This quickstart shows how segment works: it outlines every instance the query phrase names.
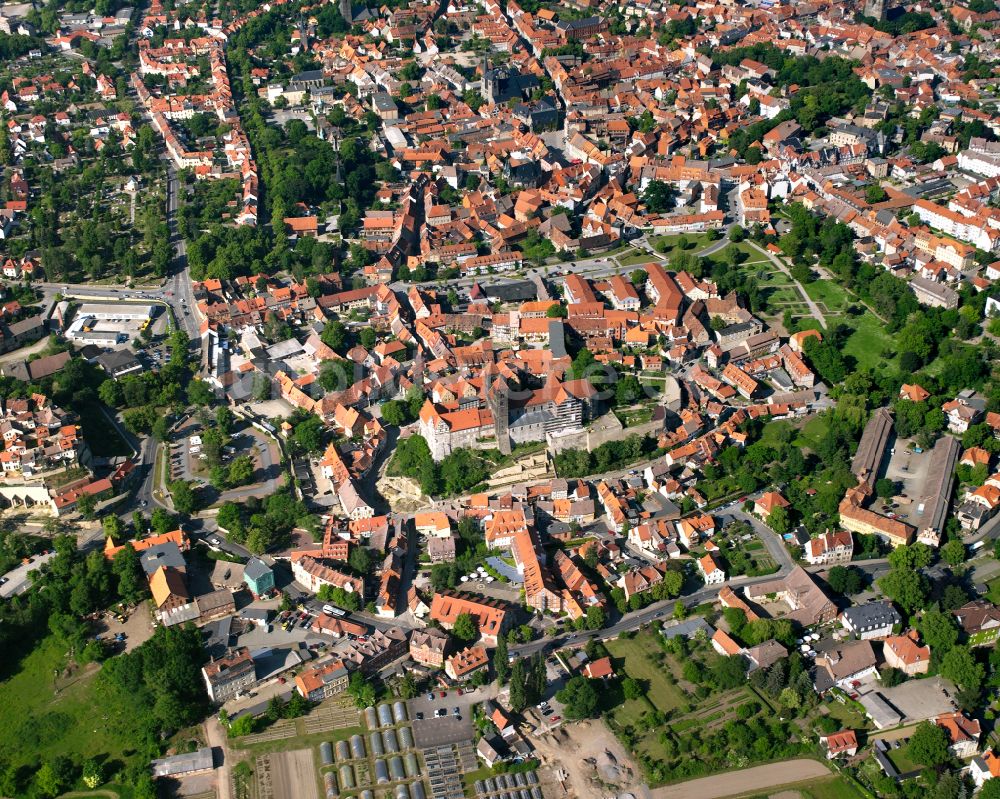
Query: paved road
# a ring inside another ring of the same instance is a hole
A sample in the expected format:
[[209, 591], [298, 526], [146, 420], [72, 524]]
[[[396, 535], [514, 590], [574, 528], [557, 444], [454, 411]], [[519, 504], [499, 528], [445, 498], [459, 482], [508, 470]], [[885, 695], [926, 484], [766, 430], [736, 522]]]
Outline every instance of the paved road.
[[29, 576], [29, 572], [37, 570], [55, 556], [55, 552], [51, 551], [48, 555], [42, 554], [33, 557], [30, 563], [22, 563], [2, 577], [4, 581], [0, 586], [0, 597], [4, 598], [23, 593], [32, 585]]
[[172, 275], [167, 279], [167, 284], [172, 290], [172, 304], [178, 323], [183, 326], [192, 340], [200, 349], [200, 344], [198, 311], [193, 297], [189, 267], [186, 255], [186, 242], [178, 228], [176, 215], [179, 207], [179, 179], [173, 163], [167, 160], [167, 185], [166, 208], [168, 226], [175, 251], [175, 258]]
[[650, 793], [652, 799], [721, 799], [725, 797], [740, 796], [766, 791], [781, 786], [814, 779], [833, 776], [829, 769], [817, 760], [799, 759], [790, 761], [765, 765], [711, 776], [653, 789]]

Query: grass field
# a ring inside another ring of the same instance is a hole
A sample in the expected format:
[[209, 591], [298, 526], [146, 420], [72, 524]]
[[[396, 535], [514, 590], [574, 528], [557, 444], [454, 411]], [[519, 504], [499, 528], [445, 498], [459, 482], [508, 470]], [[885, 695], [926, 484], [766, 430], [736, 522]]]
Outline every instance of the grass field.
[[644, 681], [648, 686], [647, 695], [656, 708], [663, 712], [673, 710], [684, 703], [685, 699], [679, 688], [666, 680], [661, 666], [647, 656], [652, 655], [658, 659], [663, 652], [658, 643], [653, 637], [654, 633], [641, 633], [630, 639], [618, 639], [607, 642], [607, 647], [614, 660], [616, 670], [623, 669], [631, 677]]
[[850, 303], [850, 297], [844, 289], [832, 281], [826, 280], [817, 280], [802, 286], [810, 298], [824, 306], [823, 310], [833, 314], [838, 314], [844, 312]]
[[805, 446], [811, 449], [815, 450], [819, 442], [826, 433], [828, 422], [826, 418], [821, 415], [816, 415], [809, 419], [805, 424], [800, 427], [795, 423], [785, 420], [774, 420], [765, 425], [761, 437], [761, 442], [773, 445], [777, 445], [781, 439], [782, 430], [790, 428], [793, 432], [792, 443], [797, 446]]
[[843, 350], [844, 354], [854, 356], [860, 369], [875, 367], [883, 360], [891, 362], [896, 358], [894, 354], [884, 359], [882, 354], [884, 350], [891, 350], [893, 346], [893, 339], [885, 329], [884, 324], [871, 313], [867, 312], [861, 316], [851, 320], [850, 325], [854, 327], [854, 331], [848, 339]]
[[637, 266], [654, 261], [659, 262], [661, 258], [651, 256], [648, 252], [631, 249], [615, 258], [621, 267], [633, 266]]
[[17, 672], [0, 684], [0, 760], [19, 766], [47, 760], [60, 753], [77, 759], [107, 753], [113, 758], [121, 755], [127, 748], [128, 742], [117, 739], [104, 723], [93, 715], [96, 666], [78, 670], [67, 678], [61, 674], [65, 664], [64, 649], [52, 636], [40, 642], [21, 662]]
[[832, 775], [828, 777], [819, 778], [812, 781], [785, 786], [782, 791], [796, 792], [804, 799], [864, 799], [864, 794], [848, 779], [839, 775]]
[[[649, 241], [657, 252], [668, 258], [673, 255], [682, 252], [688, 252], [695, 254], [712, 243], [706, 234], [682, 234], [684, 235], [650, 237]], [[686, 248], [680, 248], [678, 244], [682, 238], [686, 240], [687, 244]], [[661, 247], [665, 248], [661, 254]]]
[[829, 423], [825, 416], [818, 415], [809, 419], [801, 429], [795, 443], [804, 444], [815, 451], [820, 441], [826, 434], [829, 427]]

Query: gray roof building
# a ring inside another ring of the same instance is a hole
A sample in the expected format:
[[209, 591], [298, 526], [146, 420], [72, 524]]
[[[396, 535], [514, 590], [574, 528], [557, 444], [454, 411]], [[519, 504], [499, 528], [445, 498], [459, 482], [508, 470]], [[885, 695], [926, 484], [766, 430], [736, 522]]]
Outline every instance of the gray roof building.
[[211, 747], [204, 747], [193, 752], [153, 760], [151, 764], [152, 773], [154, 777], [166, 777], [181, 776], [210, 770], [214, 768], [213, 752]]
[[843, 612], [842, 621], [845, 627], [862, 637], [867, 633], [890, 630], [897, 624], [901, 624], [902, 619], [891, 603], [884, 601], [878, 601], [850, 607]]

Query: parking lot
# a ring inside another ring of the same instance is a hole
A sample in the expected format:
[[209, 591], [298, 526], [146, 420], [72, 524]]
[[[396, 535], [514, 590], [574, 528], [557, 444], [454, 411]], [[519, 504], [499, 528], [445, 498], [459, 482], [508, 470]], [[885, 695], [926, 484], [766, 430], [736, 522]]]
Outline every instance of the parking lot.
[[879, 512], [896, 513], [901, 520], [918, 527], [923, 521], [917, 513], [919, 503], [917, 499], [923, 489], [930, 461], [930, 450], [918, 453], [909, 448], [909, 440], [898, 439], [891, 453], [885, 476], [899, 485], [898, 492], [912, 502], [894, 500], [898, 507], [875, 507]]
[[[429, 700], [426, 694], [408, 701], [408, 710], [412, 723], [415, 741], [418, 747], [429, 748], [472, 740], [474, 728], [472, 717], [472, 706], [483, 700], [486, 696], [480, 690], [471, 693], [465, 692], [460, 696], [456, 691], [448, 692], [446, 698], [440, 698], [441, 691], [434, 692], [434, 700]], [[445, 716], [436, 718], [435, 714], [443, 708]], [[454, 716], [455, 707], [459, 709], [460, 719]], [[418, 714], [424, 714], [421, 720]]]

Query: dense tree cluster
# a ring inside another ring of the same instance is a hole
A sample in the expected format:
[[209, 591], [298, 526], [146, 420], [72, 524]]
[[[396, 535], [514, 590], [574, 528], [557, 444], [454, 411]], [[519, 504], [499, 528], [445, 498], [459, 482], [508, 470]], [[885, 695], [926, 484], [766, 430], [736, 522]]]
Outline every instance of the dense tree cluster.
[[491, 472], [490, 463], [478, 453], [466, 448], [457, 448], [439, 462], [434, 462], [426, 440], [417, 434], [399, 441], [392, 463], [393, 471], [416, 480], [420, 485], [421, 491], [428, 495], [453, 495], [465, 492], [484, 482]]
[[853, 73], [854, 63], [837, 56], [830, 56], [820, 60], [813, 56], [789, 58], [785, 52], [767, 44], [757, 44], [752, 46], [734, 48], [724, 51], [713, 50], [710, 54], [715, 64], [736, 65], [748, 58], [764, 63], [775, 72], [773, 84], [778, 87], [786, 87], [793, 84], [799, 87], [793, 96], [790, 109], [782, 112], [773, 119], [738, 129], [730, 138], [729, 143], [743, 155], [751, 143], [761, 140], [770, 129], [789, 119], [795, 119], [807, 133], [817, 132], [831, 117], [843, 114], [852, 109], [863, 110], [871, 94], [870, 89]]
[[605, 442], [590, 452], [585, 450], [567, 449], [560, 452], [555, 456], [556, 471], [562, 476], [568, 478], [583, 477], [591, 474], [608, 472], [639, 460], [655, 451], [655, 442], [649, 437], [632, 434], [622, 440]]
[[262, 500], [251, 496], [242, 504], [227, 502], [220, 507], [217, 519], [219, 526], [226, 530], [228, 539], [243, 544], [257, 555], [276, 547], [288, 546], [292, 528], [300, 527], [314, 534], [319, 528], [319, 521], [307, 508], [304, 503], [295, 499], [288, 488], [277, 491]]

